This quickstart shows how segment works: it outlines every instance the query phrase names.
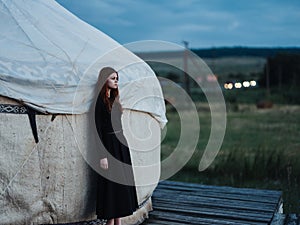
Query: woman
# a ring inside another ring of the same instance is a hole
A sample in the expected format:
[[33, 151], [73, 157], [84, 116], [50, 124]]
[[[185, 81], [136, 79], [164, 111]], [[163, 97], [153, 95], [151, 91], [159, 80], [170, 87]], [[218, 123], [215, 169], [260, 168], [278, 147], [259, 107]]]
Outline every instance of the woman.
[[[105, 67], [100, 71], [98, 81], [98, 86], [100, 90], [100, 94], [98, 96], [95, 109], [95, 121], [98, 134], [105, 148], [106, 149], [100, 149], [101, 153], [100, 166], [104, 171], [103, 172], [104, 176], [99, 176], [98, 188], [97, 207], [96, 211], [98, 218], [105, 219], [107, 220], [107, 225], [120, 225], [121, 221], [120, 217], [124, 217], [132, 214], [138, 207], [137, 197], [134, 182], [133, 171], [132, 171], [130, 154], [126, 140], [123, 134], [121, 121], [122, 109], [119, 101], [118, 78], [118, 72], [109, 67]], [[120, 179], [120, 183], [111, 180], [106, 177], [113, 174]]]

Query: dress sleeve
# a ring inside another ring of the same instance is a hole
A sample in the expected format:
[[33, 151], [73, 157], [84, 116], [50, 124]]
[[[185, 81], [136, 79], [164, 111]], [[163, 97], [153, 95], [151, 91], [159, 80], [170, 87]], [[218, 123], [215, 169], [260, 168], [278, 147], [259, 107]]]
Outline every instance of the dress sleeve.
[[[103, 144], [103, 123], [104, 113], [105, 107], [103, 102], [99, 96], [96, 103], [95, 112], [95, 123], [97, 131], [99, 137]], [[106, 151], [107, 150], [103, 149], [103, 146], [99, 146], [100, 154], [100, 158], [106, 158], [107, 156]]]

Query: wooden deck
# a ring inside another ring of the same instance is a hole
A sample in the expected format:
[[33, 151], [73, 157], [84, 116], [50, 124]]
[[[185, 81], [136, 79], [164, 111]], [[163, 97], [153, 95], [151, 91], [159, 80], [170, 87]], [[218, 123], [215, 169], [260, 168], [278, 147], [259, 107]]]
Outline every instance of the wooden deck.
[[168, 181], [159, 182], [158, 188], [154, 191], [152, 200], [154, 210], [149, 214], [149, 218], [142, 225], [161, 225], [204, 224], [211, 224], [215, 225], [222, 224], [246, 225], [250, 224], [252, 225], [281, 224], [285, 223], [280, 218], [274, 223], [274, 219], [282, 206], [281, 191], [251, 189], [247, 188], [238, 188], [218, 186], [210, 186], [197, 184]]

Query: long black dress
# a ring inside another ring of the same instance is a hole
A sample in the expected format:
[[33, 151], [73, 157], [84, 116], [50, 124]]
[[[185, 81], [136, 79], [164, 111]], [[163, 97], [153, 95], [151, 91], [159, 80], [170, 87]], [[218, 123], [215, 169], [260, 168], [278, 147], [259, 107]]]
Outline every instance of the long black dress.
[[[118, 177], [124, 182], [134, 184], [134, 178], [130, 154], [126, 140], [123, 134], [121, 119], [122, 112], [116, 107], [118, 109], [113, 108], [112, 112], [109, 111], [105, 105], [99, 94], [95, 109], [95, 121], [98, 134], [105, 147], [109, 153], [108, 153], [103, 149], [99, 149], [102, 158], [108, 157], [108, 170], [103, 170], [103, 173], [109, 175], [109, 173], [114, 174], [113, 176]], [[135, 186], [120, 184], [117, 182], [112, 181], [98, 174], [97, 203], [96, 213], [99, 219], [109, 219], [122, 217], [130, 215], [138, 208], [137, 196]], [[113, 157], [121, 162], [131, 165], [125, 168], [122, 164], [115, 165], [111, 157]], [[113, 123], [111, 118], [111, 117], [113, 117]]]

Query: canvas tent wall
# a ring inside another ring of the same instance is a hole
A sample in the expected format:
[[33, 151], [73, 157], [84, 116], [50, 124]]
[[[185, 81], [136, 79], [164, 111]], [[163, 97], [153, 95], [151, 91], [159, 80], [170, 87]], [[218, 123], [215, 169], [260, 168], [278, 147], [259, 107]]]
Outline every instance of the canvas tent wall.
[[[123, 122], [125, 135], [128, 139], [136, 177], [138, 197], [141, 208], [132, 217], [124, 219], [125, 223], [132, 224], [146, 216], [151, 207], [151, 195], [159, 179], [160, 130], [166, 123], [164, 103], [161, 89], [154, 73], [147, 64], [106, 35], [82, 21], [66, 10], [53, 0], [0, 0], [0, 7], [0, 49], [0, 138], [1, 142], [0, 157], [0, 212], [1, 224], [15, 224], [64, 223], [81, 221], [95, 218], [94, 177], [87, 158], [87, 153], [93, 146], [90, 137], [89, 111], [93, 104], [96, 84], [99, 68], [106, 66], [111, 66], [118, 70], [120, 75], [120, 88], [121, 102], [124, 108]], [[34, 140], [34, 129], [38, 139]], [[146, 146], [145, 152], [142, 146]]]

